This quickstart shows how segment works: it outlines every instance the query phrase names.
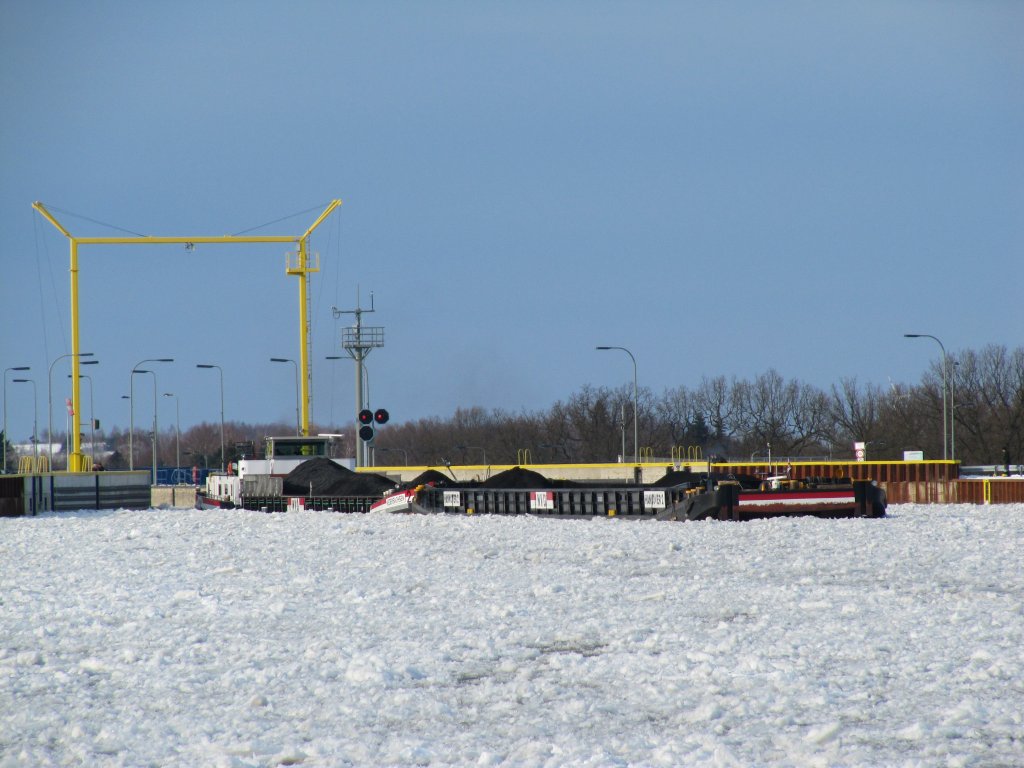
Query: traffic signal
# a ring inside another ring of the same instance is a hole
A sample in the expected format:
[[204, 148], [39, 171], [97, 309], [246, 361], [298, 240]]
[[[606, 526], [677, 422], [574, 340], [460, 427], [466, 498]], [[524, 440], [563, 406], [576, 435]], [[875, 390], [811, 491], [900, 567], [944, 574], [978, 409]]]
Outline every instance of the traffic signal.
[[369, 409], [364, 409], [359, 412], [358, 417], [359, 423], [364, 425], [368, 425], [373, 423], [374, 419], [374, 415]]
[[381, 424], [385, 424], [389, 419], [389, 414], [387, 410], [383, 408], [379, 408], [373, 415], [373, 419], [376, 423]]
[[364, 441], [369, 441], [373, 439], [374, 435], [374, 431], [372, 427], [368, 425], [364, 425], [359, 428], [358, 433], [360, 438]]

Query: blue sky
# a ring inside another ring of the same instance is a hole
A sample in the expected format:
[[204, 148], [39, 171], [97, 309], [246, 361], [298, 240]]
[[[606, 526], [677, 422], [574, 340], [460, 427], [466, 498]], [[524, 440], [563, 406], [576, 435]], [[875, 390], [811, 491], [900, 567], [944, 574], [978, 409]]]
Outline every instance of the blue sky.
[[[347, 423], [354, 409], [353, 362], [328, 362], [352, 316], [333, 317], [373, 292], [376, 312], [365, 321], [385, 327], [385, 345], [367, 358], [372, 406], [388, 408], [396, 421], [451, 414], [458, 406], [538, 411], [587, 384], [618, 387], [633, 382], [628, 356], [593, 350], [599, 344], [629, 347], [637, 359], [640, 385], [656, 393], [709, 376], [752, 378], [768, 370], [826, 388], [848, 376], [864, 382], [916, 382], [939, 351], [929, 340], [905, 340], [904, 331], [938, 335], [949, 351], [1024, 343], [1020, 264], [1024, 233], [1024, 4], [1013, 2], [555, 2], [350, 3], [346, 2], [5, 2], [0, 3], [0, 230], [3, 234], [0, 345], [3, 368], [31, 364], [45, 427], [49, 365], [70, 350], [68, 242], [30, 207], [39, 199], [77, 236], [119, 234], [98, 221], [146, 235], [228, 235], [306, 211], [257, 232], [299, 235], [333, 197], [345, 202], [312, 238], [322, 264], [311, 285], [314, 422]], [[97, 418], [126, 427], [130, 369], [143, 358], [174, 357], [158, 369], [158, 389], [178, 395], [182, 426], [219, 419], [217, 372], [197, 370], [196, 362], [223, 366], [227, 420], [294, 420], [294, 370], [269, 357], [299, 358], [298, 291], [281, 246], [81, 246], [81, 347], [102, 362], [89, 368]], [[6, 385], [12, 439], [31, 435], [31, 394], [24, 384]], [[63, 429], [62, 401], [69, 392], [67, 360], [53, 364], [54, 422]], [[173, 423], [173, 402], [161, 398], [160, 424]], [[153, 406], [136, 402], [136, 420], [148, 420]]]

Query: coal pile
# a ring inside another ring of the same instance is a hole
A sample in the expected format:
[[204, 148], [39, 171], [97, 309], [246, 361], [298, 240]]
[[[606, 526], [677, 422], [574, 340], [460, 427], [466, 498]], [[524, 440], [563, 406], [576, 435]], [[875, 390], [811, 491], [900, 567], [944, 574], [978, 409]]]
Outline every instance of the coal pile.
[[665, 488], [666, 487], [672, 487], [688, 483], [692, 485], [696, 485], [702, 482], [702, 476], [687, 470], [668, 471], [665, 476], [653, 483], [653, 487]]
[[283, 491], [284, 495], [339, 496], [379, 496], [386, 490], [392, 489], [396, 486], [392, 481], [380, 475], [356, 473], [326, 458], [319, 457], [303, 462], [283, 479]]
[[566, 481], [553, 481], [536, 472], [520, 467], [514, 467], [492, 476], [480, 484], [482, 488], [503, 489], [527, 489], [532, 490], [562, 487], [566, 485]]
[[428, 469], [412, 480], [402, 485], [403, 488], [414, 488], [421, 485], [428, 485], [441, 488], [465, 484], [456, 483], [451, 476], [445, 474], [433, 469]]

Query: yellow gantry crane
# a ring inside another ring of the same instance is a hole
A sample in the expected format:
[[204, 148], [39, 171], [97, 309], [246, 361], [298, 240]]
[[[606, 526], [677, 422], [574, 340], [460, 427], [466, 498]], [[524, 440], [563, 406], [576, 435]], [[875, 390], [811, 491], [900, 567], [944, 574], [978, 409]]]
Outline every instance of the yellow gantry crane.
[[300, 236], [261, 236], [239, 235], [184, 237], [139, 236], [135, 237], [75, 237], [63, 227], [41, 202], [34, 202], [33, 207], [70, 241], [70, 263], [72, 400], [73, 422], [68, 467], [69, 472], [87, 471], [81, 449], [80, 390], [78, 307], [78, 245], [99, 245], [210, 244], [230, 243], [239, 244], [270, 243], [297, 244], [296, 254], [288, 254], [286, 258], [286, 274], [299, 276], [300, 365], [301, 369], [301, 411], [302, 434], [308, 437], [310, 422], [310, 325], [308, 295], [308, 282], [310, 273], [319, 271], [319, 260], [311, 264], [308, 241], [312, 233], [343, 202], [337, 199], [332, 201], [308, 229]]

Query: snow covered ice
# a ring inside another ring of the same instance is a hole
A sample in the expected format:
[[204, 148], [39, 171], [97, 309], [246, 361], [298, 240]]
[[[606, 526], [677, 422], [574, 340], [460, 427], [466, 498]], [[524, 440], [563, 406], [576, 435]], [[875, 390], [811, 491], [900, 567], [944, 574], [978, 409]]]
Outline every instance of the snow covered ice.
[[0, 766], [359, 766], [363, 765], [578, 766], [937, 766], [1024, 765], [1024, 506], [899, 505], [885, 519], [678, 523], [645, 521], [178, 510], [86, 512], [0, 520]]

